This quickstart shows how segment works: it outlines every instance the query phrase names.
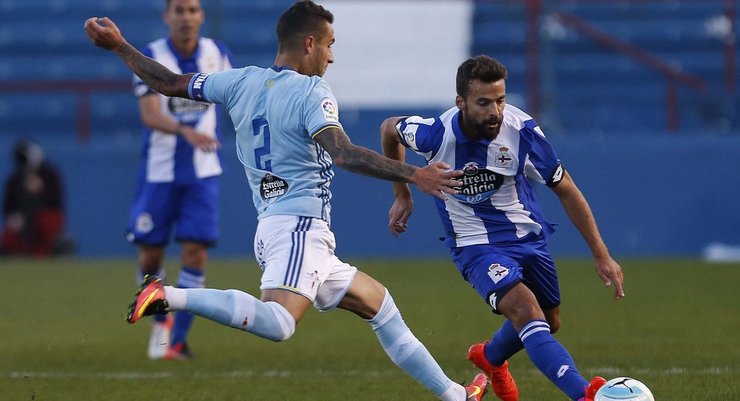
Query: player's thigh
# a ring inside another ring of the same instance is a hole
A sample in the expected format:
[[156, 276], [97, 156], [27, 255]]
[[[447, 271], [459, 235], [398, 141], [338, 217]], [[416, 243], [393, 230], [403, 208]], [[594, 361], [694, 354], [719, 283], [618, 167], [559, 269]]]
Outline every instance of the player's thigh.
[[500, 313], [498, 309], [499, 302], [504, 298], [511, 289], [523, 280], [522, 269], [516, 260], [499, 252], [493, 247], [489, 245], [474, 245], [453, 249], [453, 258], [461, 274], [496, 314]]
[[318, 309], [326, 309], [336, 305], [349, 287], [357, 269], [342, 262], [334, 255], [335, 243], [334, 237], [325, 221], [319, 219], [295, 216], [270, 216], [260, 220], [255, 238], [255, 254], [258, 263], [263, 272], [260, 290], [282, 289], [294, 292], [308, 298]]
[[143, 182], [139, 185], [130, 213], [127, 238], [130, 242], [151, 246], [164, 246], [168, 243], [179, 205], [175, 186], [171, 183], [151, 183]]
[[543, 310], [554, 310], [559, 306], [561, 301], [559, 283], [555, 261], [553, 259], [546, 245], [543, 240], [527, 245], [527, 249], [523, 257], [522, 263], [524, 267], [523, 272], [524, 280], [526, 284], [533, 292], [539, 304]]
[[219, 220], [218, 208], [219, 200], [219, 186], [218, 177], [209, 177], [197, 181], [181, 188], [179, 212], [175, 237], [180, 242], [187, 241], [200, 243], [207, 247], [214, 245], [218, 238], [219, 232], [218, 228]]

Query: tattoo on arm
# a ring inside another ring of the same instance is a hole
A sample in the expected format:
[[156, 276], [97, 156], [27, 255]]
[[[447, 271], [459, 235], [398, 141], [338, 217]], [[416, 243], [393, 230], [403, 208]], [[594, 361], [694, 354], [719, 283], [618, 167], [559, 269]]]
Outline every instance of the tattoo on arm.
[[156, 61], [144, 55], [128, 43], [116, 50], [118, 54], [134, 73], [140, 77], [146, 84], [156, 91], [167, 96], [189, 98], [188, 91], [188, 87], [190, 80], [194, 74], [188, 74], [182, 75], [174, 73]]
[[349, 171], [390, 181], [403, 182], [409, 182], [416, 168], [412, 166], [396, 160], [392, 160], [366, 148], [352, 144], [344, 131], [338, 128], [328, 128], [313, 138], [330, 154], [337, 165]]

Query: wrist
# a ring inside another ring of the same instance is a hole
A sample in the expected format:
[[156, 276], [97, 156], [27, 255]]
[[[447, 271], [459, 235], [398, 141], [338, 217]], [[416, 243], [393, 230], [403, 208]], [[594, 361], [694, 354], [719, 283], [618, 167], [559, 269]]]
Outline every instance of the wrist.
[[179, 122], [176, 128], [173, 132], [176, 136], [184, 136], [184, 132], [183, 130], [184, 124], [180, 123]]

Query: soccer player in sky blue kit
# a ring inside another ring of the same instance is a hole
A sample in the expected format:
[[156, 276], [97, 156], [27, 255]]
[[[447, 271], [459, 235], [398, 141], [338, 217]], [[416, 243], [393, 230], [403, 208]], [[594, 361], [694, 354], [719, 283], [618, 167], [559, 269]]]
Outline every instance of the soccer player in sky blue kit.
[[86, 33], [96, 45], [114, 51], [145, 82], [160, 93], [223, 104], [227, 107], [237, 132], [237, 154], [244, 166], [259, 218], [254, 244], [255, 255], [262, 271], [261, 300], [239, 290], [185, 289], [164, 286], [159, 278], [149, 276], [133, 303], [127, 321], [134, 323], [144, 316], [163, 311], [184, 310], [274, 341], [284, 341], [292, 336], [299, 321], [312, 303], [318, 310], [329, 310], [336, 307], [351, 311], [367, 321], [375, 332], [382, 346], [393, 362], [444, 401], [481, 400], [487, 384], [486, 375], [479, 373], [468, 387], [463, 387], [448, 378], [427, 350], [405, 324], [390, 294], [383, 285], [335, 256], [335, 240], [330, 228], [330, 184], [334, 175], [332, 168], [333, 163], [353, 172], [417, 185], [423, 191], [443, 198], [457, 192], [459, 171], [451, 171], [445, 163], [433, 163], [422, 169], [387, 158], [351, 143], [339, 122], [337, 103], [330, 88], [322, 78], [329, 64], [334, 61], [331, 47], [334, 42], [333, 14], [310, 1], [299, 1], [283, 13], [277, 24], [278, 52], [274, 65], [269, 68], [250, 67], [212, 74], [176, 74], [138, 52], [128, 44], [110, 19], [89, 18], [85, 24]]
[[[205, 281], [205, 267], [208, 247], [214, 245], [218, 238], [219, 177], [222, 172], [218, 151], [219, 145], [216, 106], [204, 102], [165, 96], [156, 92], [138, 77], [134, 75], [134, 90], [139, 99], [141, 118], [145, 126], [143, 156], [136, 194], [131, 210], [127, 239], [137, 244], [139, 251], [139, 265], [138, 275], [141, 282], [147, 274], [164, 277], [163, 261], [166, 248], [174, 228], [175, 239], [180, 243], [182, 264], [176, 286], [183, 288], [203, 288]], [[230, 54], [222, 43], [199, 35], [205, 16], [199, 0], [166, 0], [163, 18], [169, 29], [169, 37], [160, 39], [148, 44], [142, 52], [172, 70], [182, 73], [210, 73], [231, 69]], [[155, 315], [147, 355], [152, 359], [187, 359], [192, 357], [186, 341], [194, 316], [184, 311], [174, 314], [174, 319], [164, 314]]]
[[[384, 121], [381, 127], [382, 146], [386, 156], [401, 161], [405, 160], [405, 148], [410, 148], [431, 163], [443, 162], [464, 172], [459, 194], [435, 202], [446, 233], [446, 243], [461, 274], [495, 312], [507, 318], [489, 342], [471, 345], [467, 357], [489, 376], [495, 394], [504, 401], [517, 401], [520, 393], [508, 369], [508, 359], [523, 348], [538, 369], [571, 399], [591, 401], [605, 379], [597, 377], [589, 382], [580, 375], [566, 349], [552, 336], [560, 326], [559, 312], [560, 296], [556, 268], [546, 244], [546, 238], [553, 230], [543, 217], [528, 180], [546, 184], [558, 196], [569, 217], [584, 237], [595, 259], [596, 272], [606, 285], [614, 284], [616, 299], [624, 297], [622, 269], [612, 258], [600, 235], [590, 208], [536, 122], [520, 109], [506, 104], [506, 67], [490, 57], [480, 56], [465, 61], [458, 69], [456, 106], [437, 118], [409, 117], [393, 117]], [[411, 194], [406, 184], [394, 183], [395, 201], [389, 212], [389, 228], [393, 236], [405, 232], [413, 206]]]

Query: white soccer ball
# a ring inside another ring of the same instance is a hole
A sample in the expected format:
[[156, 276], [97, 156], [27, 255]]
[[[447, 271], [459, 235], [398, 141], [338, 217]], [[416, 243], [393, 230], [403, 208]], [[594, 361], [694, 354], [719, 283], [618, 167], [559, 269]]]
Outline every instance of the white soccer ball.
[[655, 401], [654, 397], [646, 385], [635, 379], [627, 377], [619, 377], [610, 380], [603, 385], [598, 391], [595, 396], [594, 401], [611, 401], [615, 400], [628, 401]]

